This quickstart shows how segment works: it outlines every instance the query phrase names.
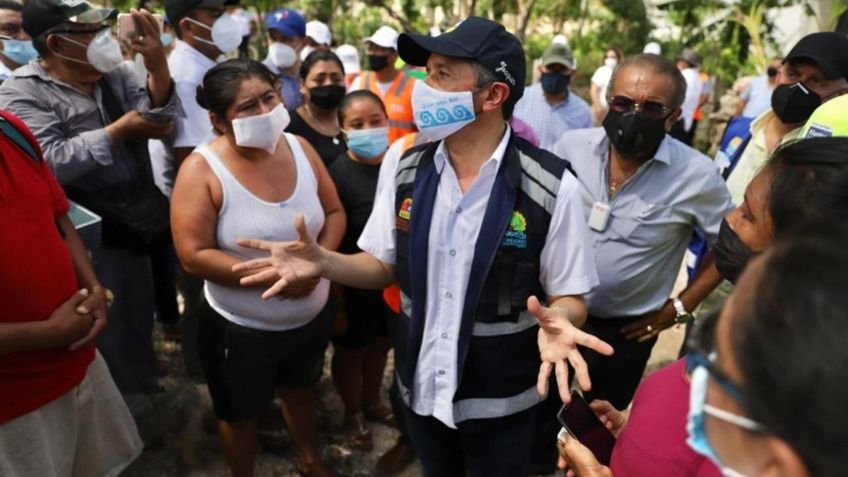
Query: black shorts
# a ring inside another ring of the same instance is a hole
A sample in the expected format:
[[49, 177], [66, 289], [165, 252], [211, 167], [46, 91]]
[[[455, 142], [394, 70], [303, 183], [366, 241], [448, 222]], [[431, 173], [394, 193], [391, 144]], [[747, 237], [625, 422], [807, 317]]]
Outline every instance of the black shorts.
[[382, 298], [382, 291], [366, 290], [347, 287], [343, 287], [343, 306], [347, 319], [347, 325], [342, 336], [332, 336], [333, 344], [340, 347], [349, 348], [364, 348], [369, 346], [377, 336], [388, 337], [388, 332], [387, 328], [388, 310]]
[[198, 308], [198, 352], [216, 415], [220, 419], [227, 421], [239, 421], [255, 417], [266, 408], [273, 398], [276, 388], [308, 388], [313, 386], [321, 376], [325, 351], [328, 343], [331, 323], [328, 314], [320, 314], [305, 326], [285, 331], [266, 331], [241, 326], [231, 322], [216, 312], [204, 299]]

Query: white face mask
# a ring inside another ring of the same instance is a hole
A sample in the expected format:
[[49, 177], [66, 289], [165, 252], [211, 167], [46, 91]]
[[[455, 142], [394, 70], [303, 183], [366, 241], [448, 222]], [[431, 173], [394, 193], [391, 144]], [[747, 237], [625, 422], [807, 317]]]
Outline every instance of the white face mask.
[[111, 71], [123, 62], [123, 57], [118, 42], [113, 38], [109, 29], [104, 29], [98, 32], [92, 41], [87, 45], [84, 44], [62, 35], [57, 35], [61, 38], [69, 42], [86, 48], [86, 56], [88, 61], [84, 61], [57, 54], [56, 56], [72, 62], [90, 65], [100, 72], [105, 74]]
[[197, 41], [215, 46], [220, 51], [225, 54], [234, 51], [242, 43], [241, 28], [237, 21], [228, 14], [222, 14], [211, 27], [191, 18], [186, 17], [187, 20], [211, 31], [212, 42], [201, 38], [196, 38]]
[[312, 46], [308, 45], [302, 49], [300, 53], [300, 57], [301, 61], [304, 61], [309, 54], [316, 50], [316, 48]]
[[424, 81], [416, 81], [413, 91], [411, 100], [413, 109], [414, 120], [421, 134], [429, 141], [435, 141], [443, 139], [458, 131], [475, 120], [473, 100], [473, 95], [471, 91], [455, 92], [449, 92], [438, 90], [430, 86]]
[[262, 149], [270, 153], [274, 152], [283, 132], [290, 122], [290, 115], [282, 103], [268, 113], [244, 118], [234, 119], [232, 123], [236, 144], [241, 147], [246, 147]]
[[285, 43], [275, 42], [269, 46], [268, 54], [271, 61], [274, 65], [281, 69], [285, 69], [294, 65], [297, 59], [297, 56], [294, 49]]
[[604, 65], [610, 68], [615, 68], [618, 64], [618, 60], [614, 58], [605, 58], [604, 61]]

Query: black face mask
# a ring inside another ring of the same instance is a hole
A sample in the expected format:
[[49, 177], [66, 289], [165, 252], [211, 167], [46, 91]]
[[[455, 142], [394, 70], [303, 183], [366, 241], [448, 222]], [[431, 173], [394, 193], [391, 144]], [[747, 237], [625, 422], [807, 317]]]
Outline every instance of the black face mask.
[[315, 87], [309, 89], [310, 102], [319, 107], [327, 109], [332, 109], [337, 108], [340, 102], [346, 93], [346, 88], [341, 85], [327, 85], [323, 86]]
[[773, 111], [783, 123], [790, 124], [796, 124], [806, 121], [810, 117], [817, 107], [821, 105], [821, 98], [814, 92], [799, 82], [791, 85], [780, 85], [776, 87], [772, 94], [771, 101]]
[[388, 56], [374, 55], [368, 55], [369, 70], [374, 71], [380, 71], [388, 66]]
[[721, 223], [717, 241], [714, 247], [714, 251], [716, 256], [716, 266], [719, 272], [728, 280], [734, 284], [746, 266], [746, 265], [755, 254], [738, 236], [731, 228], [725, 219]]
[[571, 77], [556, 73], [543, 73], [540, 80], [542, 88], [545, 94], [552, 95], [558, 95], [565, 91], [570, 83]]
[[603, 122], [603, 126], [612, 146], [620, 153], [626, 156], [643, 156], [655, 152], [666, 135], [665, 125], [666, 117], [655, 119], [648, 119], [634, 111], [625, 113], [620, 113], [610, 109]]
[[772, 78], [776, 77], [778, 73], [778, 69], [773, 66], [769, 66], [766, 72], [768, 77]]

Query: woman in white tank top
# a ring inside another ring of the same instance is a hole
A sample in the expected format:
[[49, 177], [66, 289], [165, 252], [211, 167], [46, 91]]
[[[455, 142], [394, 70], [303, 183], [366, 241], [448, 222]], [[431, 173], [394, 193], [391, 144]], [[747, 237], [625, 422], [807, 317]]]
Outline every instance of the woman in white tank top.
[[315, 150], [299, 137], [282, 133], [289, 120], [273, 75], [260, 62], [231, 59], [209, 70], [197, 94], [199, 104], [210, 111], [210, 119], [219, 137], [196, 149], [181, 166], [172, 195], [172, 230], [177, 253], [187, 272], [205, 279], [205, 301], [200, 310], [198, 337], [199, 352], [220, 427], [220, 434], [233, 475], [252, 472], [255, 443], [255, 417], [268, 406], [276, 391], [284, 400], [283, 410], [300, 453], [298, 468], [304, 475], [333, 475], [321, 461], [316, 439], [314, 384], [318, 379], [331, 324], [319, 315], [327, 300], [329, 282], [320, 279], [291, 291], [282, 299], [261, 300], [261, 293], [278, 277], [275, 272], [264, 286], [242, 287], [240, 280], [246, 273], [232, 272], [233, 264], [268, 253], [240, 247], [236, 241], [247, 236], [286, 241], [298, 239], [294, 226], [296, 214], [303, 214], [307, 228], [325, 248], [337, 248], [345, 230], [345, 216], [333, 183]]

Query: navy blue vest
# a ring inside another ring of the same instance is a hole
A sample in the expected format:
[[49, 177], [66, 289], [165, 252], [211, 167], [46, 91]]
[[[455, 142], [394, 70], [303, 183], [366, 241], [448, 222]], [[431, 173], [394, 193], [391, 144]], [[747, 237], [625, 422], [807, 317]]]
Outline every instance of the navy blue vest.
[[[525, 310], [528, 296], [535, 295], [544, 300], [545, 292], [539, 281], [541, 251], [544, 246], [562, 175], [571, 168], [567, 162], [512, 135], [498, 171], [484, 216], [474, 254], [464, 304], [458, 340], [458, 387], [454, 399], [454, 419], [457, 424], [468, 420], [501, 417], [523, 411], [541, 401], [535, 388], [540, 361], [537, 343], [538, 326], [535, 319]], [[401, 289], [401, 313], [395, 353], [396, 365], [402, 396], [407, 405], [413, 397], [411, 390], [424, 331], [427, 282], [428, 241], [439, 178], [433, 159], [439, 142], [415, 147], [407, 151], [399, 163], [396, 176], [396, 277]]]

